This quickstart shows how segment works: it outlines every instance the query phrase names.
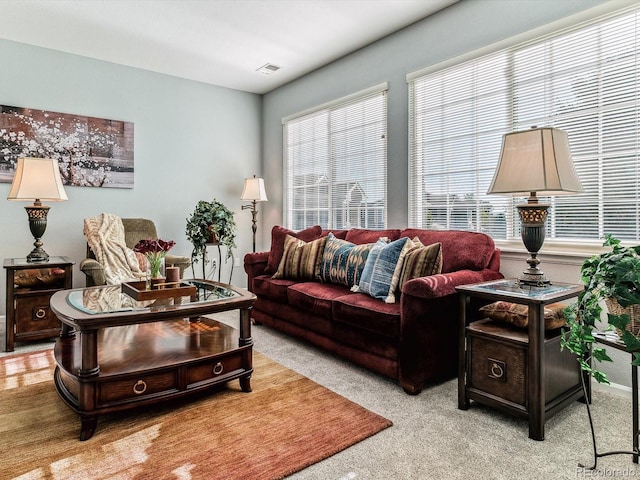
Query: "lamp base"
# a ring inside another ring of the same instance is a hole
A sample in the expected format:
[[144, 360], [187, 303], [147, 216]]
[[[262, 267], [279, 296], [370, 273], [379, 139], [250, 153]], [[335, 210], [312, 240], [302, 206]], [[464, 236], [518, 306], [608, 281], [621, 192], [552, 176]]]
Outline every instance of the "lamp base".
[[551, 283], [546, 277], [544, 273], [538, 268], [540, 261], [537, 257], [537, 253], [541, 248], [544, 242], [545, 236], [545, 223], [549, 206], [538, 202], [534, 192], [533, 191], [526, 204], [517, 205], [517, 207], [521, 221], [521, 234], [523, 242], [530, 256], [526, 261], [529, 266], [516, 281], [521, 284], [532, 286], [543, 286]]
[[44, 249], [40, 246], [38, 246], [29, 253], [26, 258], [28, 262], [45, 262], [49, 260], [49, 256]]
[[46, 229], [47, 223], [47, 215], [50, 207], [42, 204], [38, 199], [33, 205], [24, 207], [28, 214], [30, 230], [35, 240], [34, 243], [34, 248], [27, 256], [27, 262], [48, 262], [49, 256], [42, 247], [43, 243], [41, 239]]
[[551, 280], [547, 279], [544, 273], [540, 271], [534, 272], [530, 272], [529, 270], [525, 270], [520, 277], [516, 279], [517, 283], [530, 286], [541, 286], [551, 285]]

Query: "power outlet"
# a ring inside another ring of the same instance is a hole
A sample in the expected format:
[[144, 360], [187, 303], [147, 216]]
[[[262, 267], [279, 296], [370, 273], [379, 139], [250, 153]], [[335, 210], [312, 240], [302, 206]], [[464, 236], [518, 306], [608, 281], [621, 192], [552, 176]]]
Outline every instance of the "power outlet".
[[238, 257], [234, 257], [234, 267], [240, 267], [241, 265], [241, 259]]

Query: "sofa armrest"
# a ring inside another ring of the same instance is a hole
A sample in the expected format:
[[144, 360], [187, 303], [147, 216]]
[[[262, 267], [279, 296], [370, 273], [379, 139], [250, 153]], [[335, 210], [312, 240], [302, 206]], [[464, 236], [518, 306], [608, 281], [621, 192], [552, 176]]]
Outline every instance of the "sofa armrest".
[[94, 259], [86, 258], [80, 262], [79, 268], [86, 276], [86, 286], [100, 286], [106, 284], [106, 278], [103, 265]]
[[258, 276], [264, 274], [268, 262], [269, 252], [257, 252], [247, 253], [244, 258], [244, 269], [247, 274], [247, 285], [249, 290], [253, 292], [253, 279]]
[[488, 269], [478, 271], [468, 270], [462, 270], [448, 273], [416, 278], [406, 282], [403, 287], [402, 294], [424, 299], [437, 298], [456, 293], [455, 287], [467, 284], [472, 284], [492, 280], [500, 279], [504, 276], [497, 271]]
[[452, 378], [457, 374], [459, 317], [458, 319], [459, 297], [455, 287], [460, 285], [480, 282], [503, 278], [499, 271], [485, 269], [480, 271], [464, 270], [413, 279], [405, 283], [402, 290], [399, 362], [399, 374], [400, 384], [407, 393], [418, 394], [426, 383]]

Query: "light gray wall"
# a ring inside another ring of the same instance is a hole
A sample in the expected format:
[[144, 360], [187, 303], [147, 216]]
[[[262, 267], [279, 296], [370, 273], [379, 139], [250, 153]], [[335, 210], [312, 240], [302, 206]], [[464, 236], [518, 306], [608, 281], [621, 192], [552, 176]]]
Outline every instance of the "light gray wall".
[[[263, 205], [262, 227], [264, 238], [268, 238], [271, 226], [282, 223], [282, 187], [283, 181], [282, 118], [358, 91], [385, 81], [389, 83], [388, 112], [388, 223], [390, 227], [406, 227], [408, 220], [408, 91], [406, 79], [407, 74], [498, 42], [601, 4], [601, 0], [462, 0], [449, 8], [265, 95], [263, 107], [263, 169], [265, 182], [269, 190], [269, 202]], [[579, 270], [583, 258], [562, 256], [544, 255], [544, 248], [541, 256], [545, 272], [554, 280], [576, 283], [580, 281]], [[628, 359], [623, 355], [616, 355], [616, 364], [606, 366], [611, 382], [629, 385]], [[525, 266], [525, 255], [517, 252], [504, 254], [501, 271], [508, 277], [518, 276]]]
[[[211, 200], [214, 196], [234, 211], [238, 229], [236, 257], [241, 259], [251, 248], [251, 213], [241, 210], [240, 196], [244, 177], [260, 174], [261, 130], [261, 96], [67, 54], [0, 39], [0, 104], [25, 107], [133, 122], [135, 131], [135, 185], [133, 189], [67, 187], [68, 202], [51, 203], [47, 229], [43, 239], [45, 250], [51, 255], [65, 255], [75, 261], [74, 286], [84, 286], [84, 276], [76, 266], [85, 254], [85, 240], [82, 232], [84, 219], [107, 211], [125, 217], [146, 217], [154, 220], [161, 238], [177, 241], [172, 253], [189, 256], [192, 248], [185, 235], [186, 219], [194, 209], [198, 200]], [[23, 202], [5, 201], [1, 209], [2, 239], [0, 243], [0, 258], [23, 257], [31, 250], [33, 243]], [[238, 267], [234, 269], [234, 284], [246, 285], [244, 270]], [[3, 273], [0, 283], [0, 313], [5, 311], [5, 277]], [[0, 182], [0, 198], [6, 198], [11, 184]], [[223, 277], [228, 279], [230, 263], [225, 266]], [[209, 252], [217, 257], [217, 251]]]

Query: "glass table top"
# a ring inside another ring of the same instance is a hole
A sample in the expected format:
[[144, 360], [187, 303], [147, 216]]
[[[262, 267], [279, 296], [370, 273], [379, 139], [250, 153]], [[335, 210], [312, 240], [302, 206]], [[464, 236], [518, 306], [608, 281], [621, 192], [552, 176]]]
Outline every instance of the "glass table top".
[[68, 293], [67, 300], [73, 308], [88, 314], [101, 314], [151, 309], [155, 307], [164, 308], [169, 306], [188, 305], [238, 297], [242, 295], [230, 286], [221, 284], [196, 280], [182, 280], [183, 284], [195, 286], [195, 293], [194, 297], [188, 296], [166, 297], [147, 300], [137, 300], [123, 291], [121, 285], [113, 285], [95, 288], [72, 290]]
[[577, 285], [565, 283], [554, 283], [540, 286], [523, 284], [514, 279], [503, 279], [483, 283], [464, 285], [456, 287], [460, 291], [497, 294], [521, 298], [537, 299], [549, 296], [556, 296], [566, 294], [573, 292], [579, 293], [583, 289], [582, 285]]

